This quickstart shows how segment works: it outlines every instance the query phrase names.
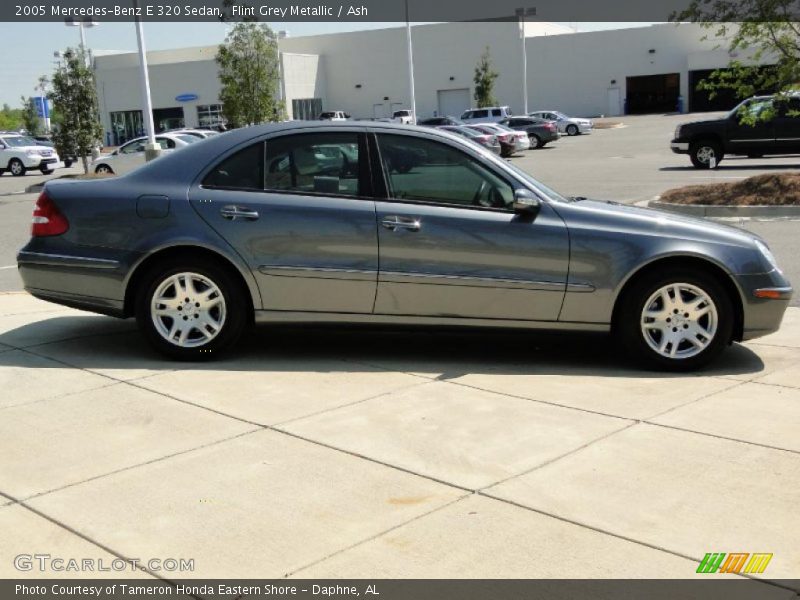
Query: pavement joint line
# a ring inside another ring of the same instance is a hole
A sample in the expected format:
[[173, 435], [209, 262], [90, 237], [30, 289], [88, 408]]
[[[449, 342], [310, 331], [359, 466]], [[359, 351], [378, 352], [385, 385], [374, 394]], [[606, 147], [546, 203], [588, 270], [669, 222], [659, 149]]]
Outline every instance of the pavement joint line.
[[[796, 387], [784, 384], [761, 381], [757, 378], [746, 382], [749, 383], [765, 386], [772, 387], [776, 387], [789, 390], [800, 391], [800, 387]], [[766, 377], [770, 375], [765, 375], [761, 377]]]
[[749, 381], [738, 380], [722, 378], [714, 378], [732, 384], [720, 390], [713, 391], [679, 405], [671, 407], [663, 411], [647, 417], [640, 421], [646, 421], [650, 419], [654, 419], [679, 409], [683, 408], [719, 394], [721, 394], [749, 383]]
[[100, 390], [119, 385], [117, 382], [108, 382], [103, 385], [83, 390], [68, 392], [54, 396], [50, 396], [29, 401], [18, 404], [14, 404], [0, 407], [0, 412], [24, 406], [28, 406], [44, 402], [63, 399], [76, 395], [83, 394]]
[[[693, 556], [652, 543], [637, 539], [576, 520], [517, 502], [509, 499], [496, 496], [484, 491], [478, 490], [475, 494], [488, 498], [516, 507], [596, 532], [665, 553], [697, 563], [701, 562], [701, 558]], [[736, 575], [743, 578], [750, 579], [756, 582], [792, 591], [797, 591], [792, 587], [783, 585], [776, 581], [757, 578], [749, 574], [737, 573]]]
[[306, 564], [287, 573], [283, 577], [288, 578], [293, 576], [316, 565], [324, 562], [338, 555], [363, 545], [401, 528], [461, 502], [475, 495], [474, 492], [458, 497], [444, 504], [396, 525], [392, 526], [385, 530], [358, 541], [350, 545], [335, 551], [319, 559]]
[[[54, 525], [63, 529], [72, 535], [76, 536], [110, 554], [129, 563], [131, 559], [121, 553], [83, 533], [61, 521], [35, 508], [30, 506], [24, 501], [19, 500], [0, 490], [0, 495], [13, 501], [9, 506], [19, 506]], [[148, 574], [157, 579], [166, 580], [143, 566], [138, 566], [137, 569]]]
[[512, 480], [522, 477], [582, 451], [596, 443], [603, 441], [617, 434], [625, 431], [639, 424], [639, 422], [634, 421], [625, 426], [589, 441], [584, 444], [565, 453], [547, 460], [524, 471], [513, 475], [476, 490], [476, 494]]
[[300, 421], [311, 418], [341, 409], [350, 407], [371, 401], [379, 399], [385, 396], [390, 396], [396, 393], [431, 384], [433, 381], [424, 381], [422, 382], [414, 383], [395, 390], [388, 391], [365, 398], [344, 404], [331, 407], [276, 423], [272, 424], [273, 427], [279, 427], [288, 425]]
[[693, 429], [643, 420], [641, 423], [653, 426], [691, 434], [696, 434], [736, 443], [744, 444], [772, 450], [798, 455], [800, 455], [800, 450], [796, 450], [774, 446], [767, 444], [745, 440], [707, 432], [694, 430]]
[[262, 431], [262, 428], [256, 428], [231, 436], [213, 441], [194, 447], [151, 459], [147, 461], [130, 465], [78, 481], [73, 482], [48, 490], [35, 493], [16, 501], [21, 504], [48, 495], [60, 492], [64, 490], [82, 485], [101, 479], [164, 461], [170, 459], [232, 441]]

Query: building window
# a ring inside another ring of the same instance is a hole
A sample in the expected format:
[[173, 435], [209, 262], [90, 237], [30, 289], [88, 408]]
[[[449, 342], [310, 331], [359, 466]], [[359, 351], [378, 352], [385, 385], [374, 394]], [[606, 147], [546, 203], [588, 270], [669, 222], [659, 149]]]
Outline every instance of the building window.
[[110, 143], [113, 145], [120, 145], [136, 137], [144, 135], [143, 114], [141, 110], [134, 110], [132, 111], [119, 111], [110, 113], [112, 130]]
[[198, 105], [197, 107], [198, 123], [200, 127], [210, 127], [212, 128], [225, 123], [225, 120], [222, 114], [222, 104], [211, 104], [209, 105]]
[[309, 98], [305, 99], [292, 99], [292, 115], [294, 120], [317, 120], [322, 112], [322, 100], [319, 98]]

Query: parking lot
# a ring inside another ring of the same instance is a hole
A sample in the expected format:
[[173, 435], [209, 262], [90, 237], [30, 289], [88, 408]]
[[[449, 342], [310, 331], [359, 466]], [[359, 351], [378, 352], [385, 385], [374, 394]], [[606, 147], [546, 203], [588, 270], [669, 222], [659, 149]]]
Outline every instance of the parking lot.
[[[42, 553], [65, 558], [194, 559], [194, 572], [178, 574], [151, 569], [142, 577], [555, 578], [691, 578], [707, 552], [754, 552], [774, 554], [760, 580], [795, 580], [762, 589], [794, 598], [800, 571], [800, 435], [800, 308], [790, 308], [779, 333], [728, 349], [712, 369], [684, 376], [641, 371], [624, 360], [606, 336], [262, 326], [225, 360], [199, 365], [165, 362], [147, 349], [134, 324], [46, 304], [20, 292], [12, 256], [25, 240], [34, 194], [14, 194], [42, 177], [0, 178], [0, 385], [6, 391], [0, 398], [0, 530], [0, 574], [4, 577], [87, 577], [99, 573], [19, 571], [13, 566], [16, 555]], [[638, 203], [677, 185], [748, 176], [776, 168], [796, 168], [793, 159], [729, 160], [713, 173], [692, 170], [686, 157], [669, 153], [669, 136], [681, 117], [625, 117], [625, 128], [599, 130], [511, 160], [563, 193]], [[799, 221], [749, 221], [742, 224], [764, 234], [796, 283]]]

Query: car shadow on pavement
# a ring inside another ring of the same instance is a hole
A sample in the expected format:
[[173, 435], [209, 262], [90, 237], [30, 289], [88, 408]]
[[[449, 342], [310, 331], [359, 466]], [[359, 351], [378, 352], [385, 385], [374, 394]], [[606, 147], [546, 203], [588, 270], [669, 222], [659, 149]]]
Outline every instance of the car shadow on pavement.
[[[763, 159], [748, 159], [747, 163], [730, 164], [730, 159], [725, 159], [726, 162], [717, 166], [708, 172], [721, 171], [738, 171], [743, 170], [748, 171], [777, 170], [790, 170], [800, 168], [800, 164], [774, 164], [766, 165], [753, 161]], [[696, 172], [699, 170], [691, 165], [686, 166], [676, 166], [660, 167], [658, 171], [667, 172]]]
[[[658, 372], [644, 369], [631, 360], [609, 335], [477, 329], [353, 326], [259, 325], [229, 352], [210, 362], [178, 362], [164, 358], [151, 349], [137, 330], [134, 322], [96, 316], [47, 316], [0, 334], [0, 344], [9, 346], [8, 351], [0, 346], [0, 366], [40, 368], [72, 366], [83, 369], [147, 370], [156, 372], [180, 369], [207, 369], [231, 371], [331, 371], [356, 372], [360, 366], [373, 372], [376, 368], [394, 371], [433, 373], [440, 379], [456, 378], [466, 374], [542, 374], [638, 378], [757, 374], [764, 370], [764, 362], [750, 347], [738, 344], [729, 347], [709, 369], [690, 374]], [[24, 353], [51, 360], [27, 361], [19, 356]]]

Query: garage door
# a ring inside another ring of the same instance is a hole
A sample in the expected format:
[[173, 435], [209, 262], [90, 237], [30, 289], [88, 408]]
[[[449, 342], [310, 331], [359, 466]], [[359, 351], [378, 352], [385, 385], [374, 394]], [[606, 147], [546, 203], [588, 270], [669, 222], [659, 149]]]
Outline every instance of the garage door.
[[459, 117], [463, 112], [471, 107], [470, 96], [470, 91], [467, 87], [463, 89], [443, 90], [437, 90], [438, 102], [438, 116], [450, 116]]

